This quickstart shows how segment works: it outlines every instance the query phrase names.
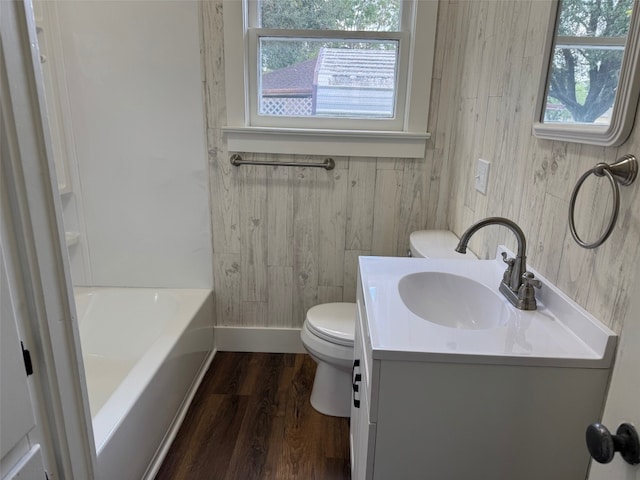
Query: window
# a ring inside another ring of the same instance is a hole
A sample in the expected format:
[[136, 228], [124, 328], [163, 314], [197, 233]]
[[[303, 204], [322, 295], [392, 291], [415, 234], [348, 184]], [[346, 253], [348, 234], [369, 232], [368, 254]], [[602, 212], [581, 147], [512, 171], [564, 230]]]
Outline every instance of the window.
[[407, 157], [423, 157], [427, 138], [427, 122], [437, 11], [437, 0], [318, 0], [301, 2], [297, 0], [225, 0], [224, 5], [225, 54], [228, 126], [224, 128], [230, 151], [335, 155]]
[[555, 28], [548, 42], [549, 66], [543, 77], [538, 105], [538, 115], [534, 129], [536, 135], [545, 138], [605, 145], [617, 145], [623, 142], [631, 131], [638, 95], [639, 82], [634, 79], [638, 61], [638, 15], [633, 12], [634, 0], [613, 0], [606, 2], [594, 0], [561, 0], [553, 22]]

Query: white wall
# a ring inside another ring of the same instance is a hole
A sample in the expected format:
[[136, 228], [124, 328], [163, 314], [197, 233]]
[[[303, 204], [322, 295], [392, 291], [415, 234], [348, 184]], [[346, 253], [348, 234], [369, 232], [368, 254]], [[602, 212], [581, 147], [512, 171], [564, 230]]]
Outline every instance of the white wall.
[[176, 287], [212, 287], [210, 209], [201, 76], [198, 3], [193, 1], [106, 1], [76, 2], [57, 2], [59, 23], [70, 104], [71, 120], [84, 216], [83, 238], [88, 251], [90, 275], [81, 282], [96, 285]]

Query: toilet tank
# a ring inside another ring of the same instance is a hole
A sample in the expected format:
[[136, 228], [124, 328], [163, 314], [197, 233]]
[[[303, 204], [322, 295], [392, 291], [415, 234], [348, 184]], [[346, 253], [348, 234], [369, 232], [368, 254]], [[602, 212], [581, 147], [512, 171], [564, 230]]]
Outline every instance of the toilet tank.
[[445, 230], [422, 230], [410, 233], [410, 253], [412, 257], [459, 259], [470, 258], [477, 259], [476, 255], [468, 249], [466, 255], [455, 252], [455, 247], [457, 246], [459, 239], [453, 232]]

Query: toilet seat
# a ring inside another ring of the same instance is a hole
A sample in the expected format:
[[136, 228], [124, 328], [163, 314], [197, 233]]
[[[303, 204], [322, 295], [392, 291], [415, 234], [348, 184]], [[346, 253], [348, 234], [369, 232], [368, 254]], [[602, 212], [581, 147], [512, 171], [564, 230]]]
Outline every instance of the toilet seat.
[[355, 312], [355, 303], [328, 303], [314, 306], [307, 311], [306, 323], [310, 332], [322, 339], [334, 344], [352, 347], [354, 343], [356, 310]]

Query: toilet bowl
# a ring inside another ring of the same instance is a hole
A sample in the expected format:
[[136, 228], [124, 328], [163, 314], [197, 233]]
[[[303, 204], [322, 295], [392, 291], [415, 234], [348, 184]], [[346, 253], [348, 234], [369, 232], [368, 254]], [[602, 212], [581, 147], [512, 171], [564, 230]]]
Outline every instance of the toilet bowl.
[[[323, 414], [349, 418], [352, 382], [353, 347], [355, 330], [356, 308], [355, 303], [328, 303], [314, 306], [308, 310], [301, 332], [301, 339], [304, 346], [317, 365], [310, 401], [313, 408]], [[414, 232], [410, 236], [410, 254], [414, 257], [439, 258], [477, 258], [471, 251], [465, 257], [454, 251], [459, 239], [450, 231], [431, 230]]]
[[306, 349], [317, 364], [313, 387], [310, 400], [313, 407], [318, 411], [327, 415], [342, 417], [350, 416], [351, 372], [353, 357], [353, 350], [355, 322], [355, 303], [328, 303], [314, 306], [308, 312], [301, 333], [301, 339]]

